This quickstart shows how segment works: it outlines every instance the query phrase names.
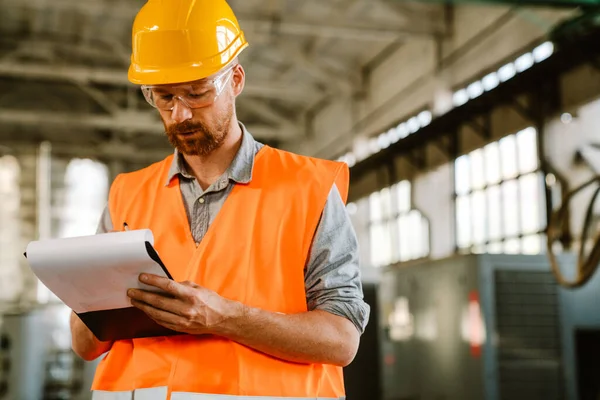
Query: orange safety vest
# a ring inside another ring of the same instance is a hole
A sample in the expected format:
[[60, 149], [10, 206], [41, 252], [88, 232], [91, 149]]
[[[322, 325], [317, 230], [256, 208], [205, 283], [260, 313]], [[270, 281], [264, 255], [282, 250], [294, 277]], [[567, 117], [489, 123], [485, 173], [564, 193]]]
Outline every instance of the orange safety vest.
[[[118, 175], [111, 188], [109, 202], [113, 226], [122, 226], [126, 221], [131, 229], [152, 229], [156, 248], [175, 281], [191, 281], [208, 288], [227, 298], [261, 309], [289, 314], [307, 311], [304, 274], [312, 240], [329, 193], [335, 182], [345, 203], [347, 198], [349, 173], [347, 164], [301, 156], [265, 146], [256, 154], [251, 183], [236, 184], [200, 244], [196, 246], [191, 233], [177, 178], [165, 185], [173, 156], [139, 171]], [[342, 368], [334, 365], [293, 363], [274, 358], [224, 338], [182, 335], [117, 341], [99, 364], [93, 385], [94, 399], [169, 399], [173, 400], [266, 399], [344, 399], [345, 395]]]

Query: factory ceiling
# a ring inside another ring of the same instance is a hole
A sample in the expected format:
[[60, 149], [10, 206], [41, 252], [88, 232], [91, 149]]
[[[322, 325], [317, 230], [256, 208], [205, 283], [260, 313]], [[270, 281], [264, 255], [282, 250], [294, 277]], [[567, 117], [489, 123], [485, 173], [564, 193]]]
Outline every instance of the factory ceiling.
[[[136, 159], [143, 162], [161, 158], [169, 148], [158, 115], [144, 100], [141, 92], [127, 81], [132, 23], [144, 0], [0, 0], [0, 144], [10, 149], [46, 140], [52, 141], [55, 152], [71, 156], [97, 157], [101, 159]], [[247, 72], [247, 85], [238, 102], [238, 116], [260, 141], [283, 147], [299, 142], [310, 132], [312, 119], [328, 100], [336, 96], [351, 96], [362, 93], [365, 71], [389, 52], [411, 38], [442, 38], [446, 31], [446, 13], [443, 5], [385, 0], [230, 0], [251, 45], [240, 58]]]

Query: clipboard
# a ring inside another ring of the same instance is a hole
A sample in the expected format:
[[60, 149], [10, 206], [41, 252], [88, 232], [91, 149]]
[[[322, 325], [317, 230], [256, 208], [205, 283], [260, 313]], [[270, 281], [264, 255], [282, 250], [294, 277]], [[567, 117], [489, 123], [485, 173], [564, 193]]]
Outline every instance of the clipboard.
[[152, 291], [158, 290], [143, 284], [137, 279], [140, 273], [146, 272], [164, 276], [173, 279], [153, 245], [153, 236], [150, 230], [136, 230], [138, 231], [115, 232], [81, 237], [29, 242], [25, 255], [33, 272], [44, 285], [77, 314], [99, 341], [111, 341], [177, 335], [182, 334], [159, 325], [139, 309], [131, 305], [125, 293], [130, 286]]

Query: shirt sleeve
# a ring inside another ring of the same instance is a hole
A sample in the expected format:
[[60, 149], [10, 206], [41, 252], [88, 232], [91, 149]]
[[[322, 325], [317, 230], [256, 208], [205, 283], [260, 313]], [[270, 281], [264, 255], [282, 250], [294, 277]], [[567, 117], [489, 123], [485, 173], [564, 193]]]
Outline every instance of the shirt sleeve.
[[305, 274], [305, 281], [308, 310], [323, 310], [350, 320], [362, 335], [368, 322], [370, 311], [370, 307], [364, 300], [359, 262], [358, 241], [351, 220], [337, 188], [334, 184], [329, 195], [314, 237]]
[[103, 211], [100, 218], [96, 233], [97, 234], [107, 233], [113, 230], [113, 226], [108, 205], [107, 205]]

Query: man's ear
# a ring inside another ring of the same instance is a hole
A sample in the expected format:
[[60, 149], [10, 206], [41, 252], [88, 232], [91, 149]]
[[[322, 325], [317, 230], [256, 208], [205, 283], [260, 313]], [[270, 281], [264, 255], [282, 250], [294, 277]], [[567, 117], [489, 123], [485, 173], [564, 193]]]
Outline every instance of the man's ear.
[[245, 84], [245, 72], [242, 66], [239, 64], [233, 68], [232, 78], [231, 76], [233, 92], [234, 97], [239, 96], [242, 92], [244, 88]]

